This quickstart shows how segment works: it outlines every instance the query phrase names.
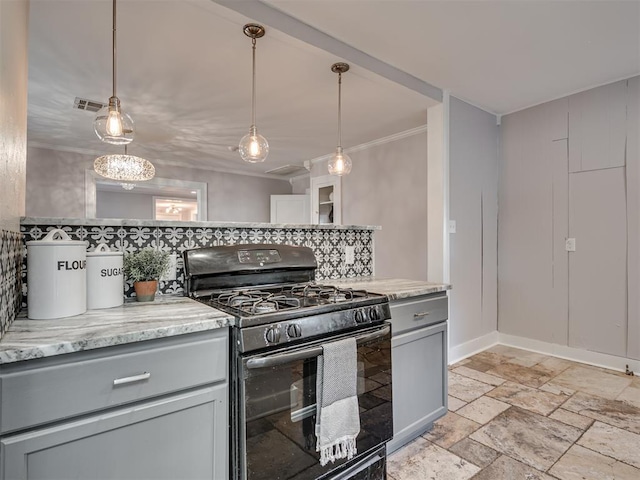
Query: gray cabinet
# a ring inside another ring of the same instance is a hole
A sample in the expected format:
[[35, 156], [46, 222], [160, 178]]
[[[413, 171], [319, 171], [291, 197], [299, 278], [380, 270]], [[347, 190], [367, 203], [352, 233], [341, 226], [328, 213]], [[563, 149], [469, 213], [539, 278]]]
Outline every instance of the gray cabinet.
[[423, 296], [391, 303], [391, 307], [393, 335], [392, 339], [393, 405], [394, 437], [387, 445], [387, 451], [391, 453], [431, 428], [434, 421], [447, 413], [447, 334], [448, 298], [445, 293], [432, 296]]
[[270, 223], [279, 224], [306, 224], [310, 223], [310, 195], [270, 195]]
[[0, 440], [3, 460], [3, 479], [55, 480], [80, 479], [84, 480], [125, 479], [175, 480], [218, 479], [226, 478], [226, 389], [226, 385], [218, 385], [137, 405], [26, 433], [6, 436]]
[[324, 176], [311, 178], [310, 182], [311, 198], [311, 222], [315, 224], [330, 224], [341, 225], [341, 177], [330, 175]]
[[[0, 369], [2, 435], [0, 439], [0, 480], [67, 479], [207, 479], [220, 480], [228, 477], [228, 437], [227, 328], [213, 331], [59, 356], [43, 361], [26, 361]], [[59, 383], [67, 389], [54, 388]], [[17, 390], [6, 387], [22, 386]]]

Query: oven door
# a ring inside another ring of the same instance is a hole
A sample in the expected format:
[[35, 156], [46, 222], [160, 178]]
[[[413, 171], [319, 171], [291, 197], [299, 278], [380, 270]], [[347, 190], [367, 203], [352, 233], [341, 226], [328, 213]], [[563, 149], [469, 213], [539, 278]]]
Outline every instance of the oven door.
[[332, 477], [344, 468], [348, 468], [359, 461], [364, 453], [382, 445], [393, 436], [392, 414], [391, 355], [390, 324], [382, 325], [348, 334], [357, 338], [358, 399], [361, 429], [356, 441], [358, 456], [347, 463], [344, 459], [321, 467], [316, 449], [315, 425], [316, 413], [316, 380], [317, 358], [322, 352], [321, 343], [341, 339], [344, 335], [327, 338], [298, 347], [238, 358], [236, 415], [235, 461], [237, 478], [244, 480], [301, 480]]

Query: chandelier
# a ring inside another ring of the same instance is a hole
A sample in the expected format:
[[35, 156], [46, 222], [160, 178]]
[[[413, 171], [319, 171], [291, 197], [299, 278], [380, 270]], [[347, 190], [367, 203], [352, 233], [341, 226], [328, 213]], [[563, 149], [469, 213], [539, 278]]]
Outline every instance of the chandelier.
[[177, 207], [173, 204], [171, 205], [165, 209], [165, 213], [172, 214], [177, 214], [181, 213], [182, 209]]
[[125, 144], [125, 154], [111, 154], [98, 157], [94, 162], [94, 171], [103, 177], [120, 182], [124, 189], [129, 190], [133, 188], [135, 182], [147, 181], [153, 178], [155, 174], [155, 168], [152, 163], [147, 160], [127, 153], [127, 148]]

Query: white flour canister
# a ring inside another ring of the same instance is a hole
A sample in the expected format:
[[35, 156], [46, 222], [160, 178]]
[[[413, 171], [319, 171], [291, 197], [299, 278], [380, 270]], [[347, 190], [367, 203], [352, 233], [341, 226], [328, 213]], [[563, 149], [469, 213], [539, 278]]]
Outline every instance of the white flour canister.
[[46, 319], [67, 317], [81, 314], [86, 312], [86, 243], [78, 240], [71, 240], [67, 233], [60, 229], [54, 229], [41, 240], [27, 242], [27, 287], [28, 319]]
[[98, 309], [109, 308], [122, 305], [124, 301], [123, 252], [112, 252], [106, 244], [99, 244], [94, 251], [86, 253], [87, 259], [87, 309]]

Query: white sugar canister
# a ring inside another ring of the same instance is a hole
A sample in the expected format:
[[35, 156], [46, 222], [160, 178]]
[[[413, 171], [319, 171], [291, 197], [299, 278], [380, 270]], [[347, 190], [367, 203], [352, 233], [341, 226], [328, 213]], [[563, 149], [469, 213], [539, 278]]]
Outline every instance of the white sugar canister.
[[27, 287], [28, 319], [47, 319], [67, 317], [81, 314], [86, 312], [86, 245], [84, 241], [72, 240], [62, 229], [54, 229], [41, 240], [27, 241]]
[[87, 252], [87, 306], [88, 310], [97, 309], [109, 308], [122, 305], [124, 301], [123, 253], [111, 251], [106, 244], [99, 244], [93, 252]]

